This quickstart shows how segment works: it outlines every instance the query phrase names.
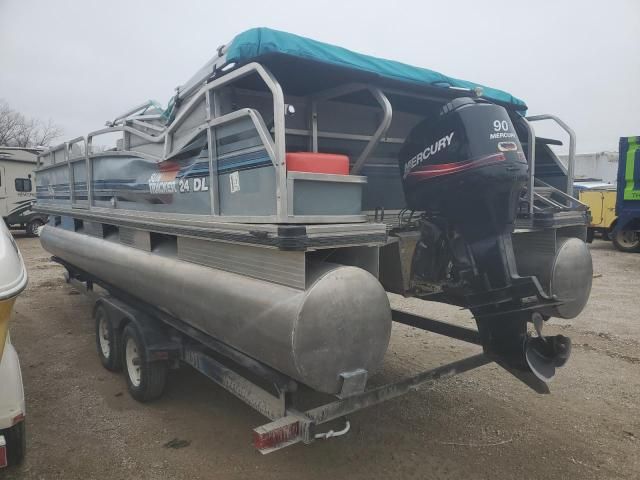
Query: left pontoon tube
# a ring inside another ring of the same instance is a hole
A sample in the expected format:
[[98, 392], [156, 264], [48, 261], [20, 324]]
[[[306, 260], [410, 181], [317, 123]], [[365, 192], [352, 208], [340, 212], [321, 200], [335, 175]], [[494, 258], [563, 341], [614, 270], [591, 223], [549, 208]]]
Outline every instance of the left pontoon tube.
[[57, 257], [140, 300], [155, 306], [260, 361], [317, 390], [327, 393], [340, 393], [346, 376], [360, 375], [364, 379], [380, 367], [389, 342], [391, 327], [391, 312], [387, 294], [374, 276], [359, 268], [326, 263], [307, 266], [306, 288], [301, 290], [180, 260], [172, 252], [150, 253], [111, 241], [48, 226], [40, 233], [43, 247]]

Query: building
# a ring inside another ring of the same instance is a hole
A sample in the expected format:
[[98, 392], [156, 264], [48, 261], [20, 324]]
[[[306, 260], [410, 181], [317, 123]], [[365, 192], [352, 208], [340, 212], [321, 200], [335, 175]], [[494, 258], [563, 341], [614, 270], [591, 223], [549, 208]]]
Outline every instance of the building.
[[[582, 181], [587, 180], [600, 181], [611, 184], [616, 184], [618, 165], [618, 152], [605, 152], [588, 153], [576, 154], [575, 169], [574, 175], [575, 181]], [[561, 159], [566, 162], [566, 156], [560, 156]]]

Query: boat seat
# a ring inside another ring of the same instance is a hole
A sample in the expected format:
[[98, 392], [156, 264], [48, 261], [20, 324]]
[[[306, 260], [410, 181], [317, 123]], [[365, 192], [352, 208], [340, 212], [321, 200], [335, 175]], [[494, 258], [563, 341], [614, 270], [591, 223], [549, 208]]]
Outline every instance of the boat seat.
[[303, 152], [286, 153], [286, 163], [287, 171], [307, 172], [316, 173], [347, 175], [349, 174], [349, 157], [345, 155], [325, 153]]

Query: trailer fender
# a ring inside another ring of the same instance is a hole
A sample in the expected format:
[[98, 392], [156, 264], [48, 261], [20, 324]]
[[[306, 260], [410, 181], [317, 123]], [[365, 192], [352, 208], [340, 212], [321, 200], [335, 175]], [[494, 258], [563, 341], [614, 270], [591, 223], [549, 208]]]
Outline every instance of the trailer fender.
[[179, 341], [171, 337], [169, 330], [162, 322], [149, 315], [119, 301], [111, 297], [102, 297], [95, 302], [94, 311], [101, 305], [105, 308], [114, 327], [120, 334], [129, 323], [134, 324], [139, 333], [145, 349], [148, 353], [147, 361], [160, 361], [173, 360], [180, 357], [182, 346]]

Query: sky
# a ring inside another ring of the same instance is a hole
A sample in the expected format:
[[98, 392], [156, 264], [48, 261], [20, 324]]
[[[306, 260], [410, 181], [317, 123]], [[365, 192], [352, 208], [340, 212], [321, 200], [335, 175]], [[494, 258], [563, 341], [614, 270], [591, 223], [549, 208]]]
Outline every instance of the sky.
[[[103, 0], [0, 0], [0, 97], [21, 113], [46, 120], [51, 118], [65, 130], [63, 141], [103, 127], [105, 121], [150, 98], [166, 104], [173, 92], [215, 54], [216, 48], [248, 28], [262, 26], [288, 31], [364, 53], [425, 67], [452, 76], [505, 90], [528, 102], [530, 114], [554, 113], [566, 122], [576, 131], [578, 152], [616, 151], [619, 136], [640, 135], [640, 0], [539, 0], [534, 2], [450, 0], [446, 1], [355, 1], [343, 0], [291, 1]], [[553, 125], [541, 125], [535, 129], [541, 135], [564, 138]]]

